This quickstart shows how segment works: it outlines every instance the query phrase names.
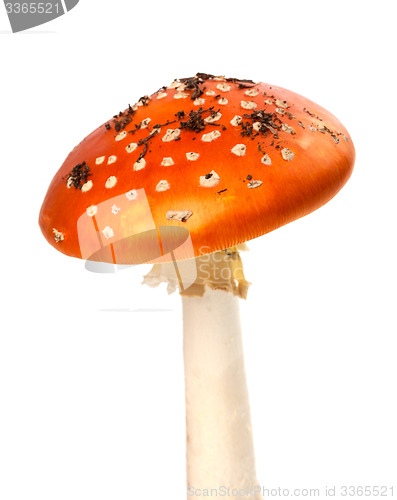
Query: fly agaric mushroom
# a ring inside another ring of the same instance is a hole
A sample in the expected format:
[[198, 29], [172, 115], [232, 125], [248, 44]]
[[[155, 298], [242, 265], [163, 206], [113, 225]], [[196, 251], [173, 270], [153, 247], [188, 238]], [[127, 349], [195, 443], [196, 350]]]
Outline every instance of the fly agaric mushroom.
[[[339, 191], [351, 175], [355, 156], [353, 144], [345, 128], [332, 114], [308, 99], [285, 89], [262, 83], [198, 73], [195, 77], [179, 79], [149, 96], [145, 96], [93, 132], [70, 153], [50, 185], [41, 210], [39, 222], [44, 236], [58, 250], [70, 256], [120, 264], [158, 261], [143, 282], [153, 286], [167, 280], [171, 288], [179, 283], [183, 306], [184, 347], [187, 427], [187, 480], [191, 491], [224, 487], [237, 490], [245, 489], [244, 498], [261, 498], [257, 485], [237, 298], [246, 296], [249, 284], [244, 278], [239, 251], [244, 243], [310, 213], [326, 203]], [[184, 282], [183, 264], [194, 261], [194, 277]], [[189, 238], [194, 255], [185, 252], [175, 259], [176, 250]]]

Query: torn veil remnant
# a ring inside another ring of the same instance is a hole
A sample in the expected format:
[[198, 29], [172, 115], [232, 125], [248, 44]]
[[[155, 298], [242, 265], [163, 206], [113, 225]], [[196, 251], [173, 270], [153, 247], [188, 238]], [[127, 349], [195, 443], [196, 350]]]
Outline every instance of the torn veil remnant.
[[[53, 247], [69, 256], [82, 258], [78, 228], [78, 221], [88, 222], [94, 233], [93, 243], [112, 250], [101, 254], [102, 262], [136, 264], [135, 248], [145, 248], [153, 261], [153, 248], [162, 250], [162, 259], [145, 278], [144, 282], [152, 287], [167, 281], [169, 291], [181, 289], [183, 307], [187, 440], [187, 484], [202, 489], [218, 488], [222, 485], [243, 491], [257, 484], [239, 316], [239, 298], [246, 298], [249, 284], [244, 277], [239, 250], [245, 241], [258, 237], [308, 214], [328, 202], [343, 186], [351, 174], [355, 156], [354, 147], [346, 129], [331, 113], [306, 98], [288, 90], [267, 84], [197, 72], [194, 77], [177, 79], [114, 116], [73, 149], [51, 182], [40, 212], [39, 223], [44, 236]], [[194, 253], [196, 274], [189, 287], [182, 290], [179, 282], [187, 260], [176, 261], [173, 249], [179, 244], [178, 235], [188, 234]], [[165, 247], [158, 240], [165, 228], [170, 236]], [[151, 215], [147, 228], [142, 225], [142, 214], [145, 209]], [[156, 234], [152, 247], [146, 247], [149, 234]], [[261, 495], [243, 497], [252, 500], [259, 500]], [[83, 234], [82, 241], [90, 241], [90, 235]], [[131, 234], [141, 223], [141, 232]]]

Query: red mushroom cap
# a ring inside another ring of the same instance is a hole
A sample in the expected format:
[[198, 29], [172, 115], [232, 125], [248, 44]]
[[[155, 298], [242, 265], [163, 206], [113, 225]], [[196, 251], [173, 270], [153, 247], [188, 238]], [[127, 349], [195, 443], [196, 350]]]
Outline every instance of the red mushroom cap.
[[44, 236], [57, 250], [76, 258], [90, 258], [97, 247], [112, 242], [111, 253], [98, 255], [92, 260], [115, 261], [115, 248], [118, 244], [118, 263], [126, 264], [147, 261], [158, 255], [150, 251], [154, 235], [163, 237], [162, 253], [176, 247], [189, 233], [196, 256], [221, 250], [260, 236], [311, 212], [328, 202], [343, 186], [351, 175], [355, 157], [354, 146], [345, 128], [331, 113], [313, 102], [291, 91], [264, 83], [218, 77], [199, 73], [195, 77], [178, 80], [151, 95], [141, 98], [136, 105], [117, 115], [94, 131], [71, 152], [51, 182], [40, 212], [39, 223]]

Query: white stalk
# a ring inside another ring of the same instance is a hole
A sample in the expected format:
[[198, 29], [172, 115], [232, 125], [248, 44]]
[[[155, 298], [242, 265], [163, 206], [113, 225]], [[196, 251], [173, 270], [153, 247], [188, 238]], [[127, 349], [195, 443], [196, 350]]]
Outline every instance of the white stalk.
[[170, 293], [179, 287], [183, 305], [184, 354], [185, 378], [187, 447], [187, 498], [217, 497], [250, 500], [263, 500], [256, 477], [254, 452], [249, 403], [245, 372], [238, 300], [246, 297], [250, 283], [245, 279], [239, 250], [247, 250], [244, 244], [224, 251], [198, 257], [193, 261], [183, 261], [164, 264], [156, 264], [144, 279], [144, 283], [152, 287], [166, 281], [167, 285]]
[[[210, 496], [238, 499], [261, 500], [256, 474], [250, 412], [245, 372], [240, 322], [238, 297], [231, 292], [207, 287], [203, 296], [182, 296], [183, 308], [185, 382], [186, 398], [187, 462], [188, 498], [194, 498], [205, 490], [212, 492]], [[240, 489], [242, 494], [235, 494]]]

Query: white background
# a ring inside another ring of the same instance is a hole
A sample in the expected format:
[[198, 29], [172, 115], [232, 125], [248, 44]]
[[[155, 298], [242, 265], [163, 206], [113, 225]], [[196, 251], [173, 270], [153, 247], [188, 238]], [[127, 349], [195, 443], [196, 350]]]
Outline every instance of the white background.
[[3, 290], [0, 347], [0, 500], [185, 499], [185, 439], [181, 304], [178, 294], [168, 296], [163, 286], [152, 290], [140, 284], [146, 265], [112, 275], [88, 273], [83, 262], [58, 253], [44, 240], [36, 221], [48, 184], [70, 150], [91, 131], [126, 106], [177, 77], [193, 76], [198, 71], [269, 82], [299, 92], [332, 111], [351, 133], [357, 152], [355, 171], [346, 186], [330, 203], [312, 214], [250, 243], [250, 252], [243, 255], [247, 278], [253, 282], [247, 302], [240, 301], [259, 480], [265, 487], [308, 488], [350, 485], [384, 485], [397, 487], [396, 432], [396, 282], [396, 201], [397, 197], [395, 35], [395, 2], [334, 1], [164, 2], [82, 0], [68, 15], [24, 33], [11, 34], [4, 7], [0, 6], [0, 129], [2, 182], [1, 193], [1, 282]]

